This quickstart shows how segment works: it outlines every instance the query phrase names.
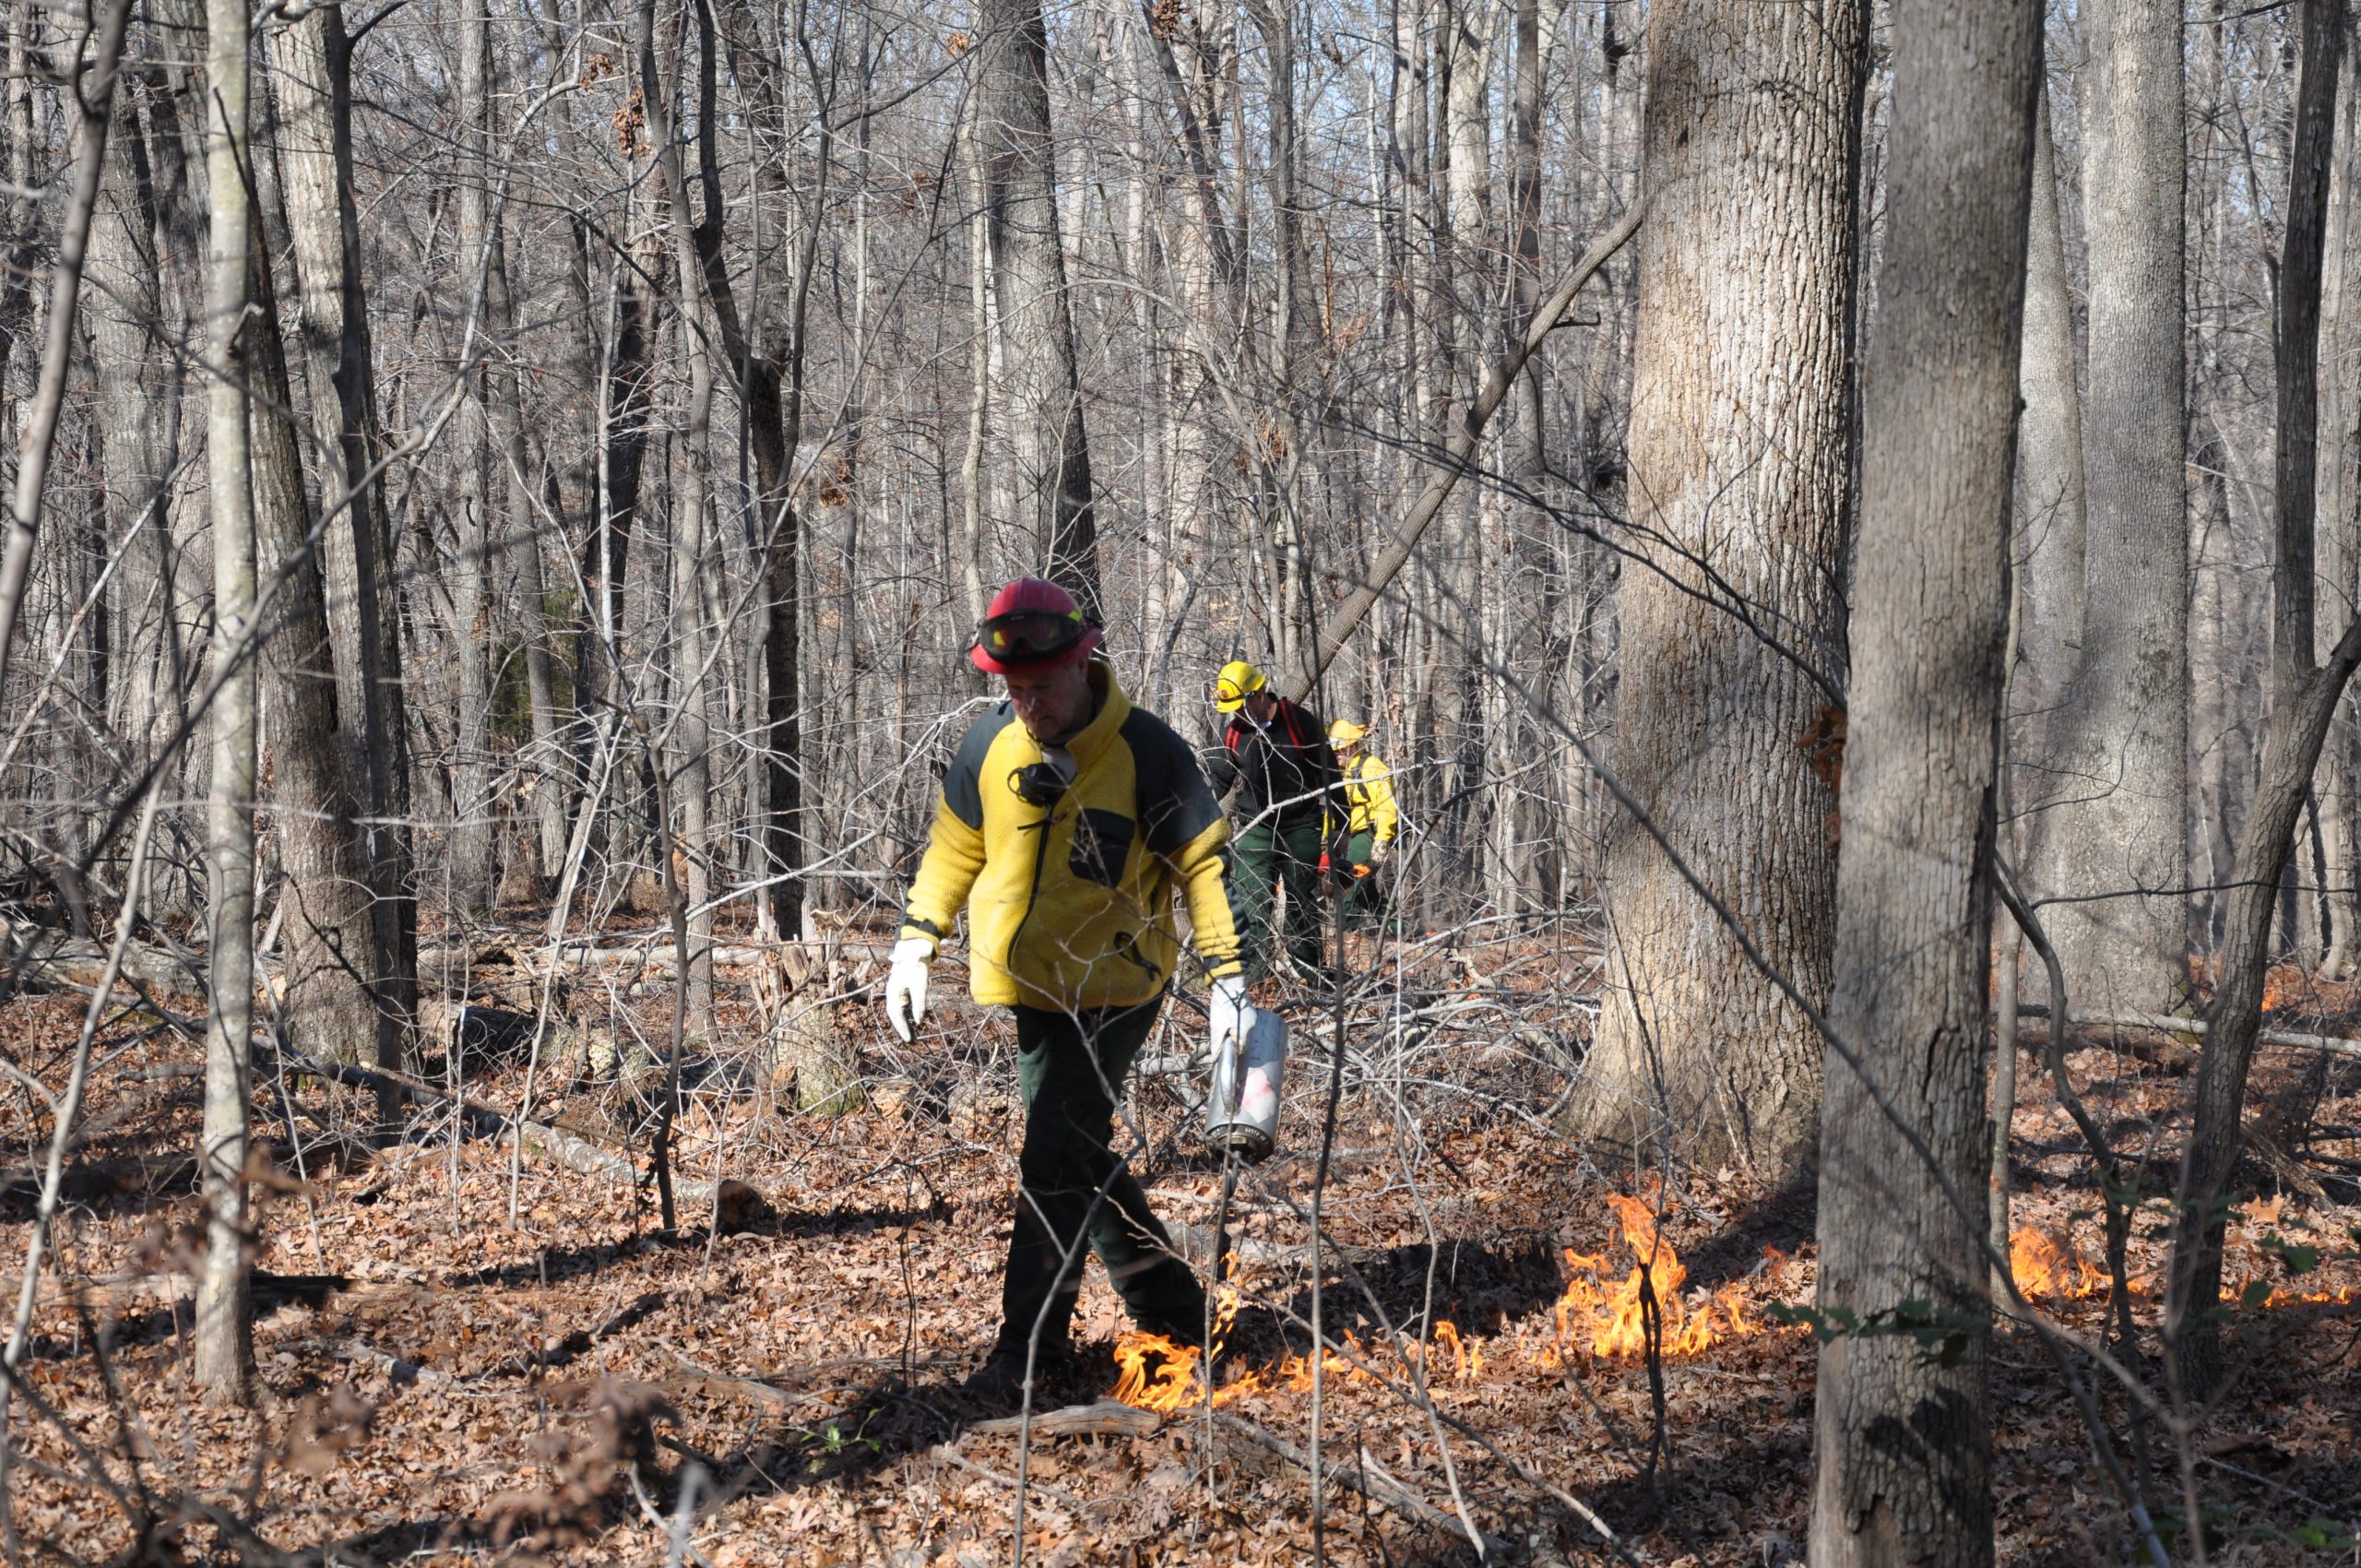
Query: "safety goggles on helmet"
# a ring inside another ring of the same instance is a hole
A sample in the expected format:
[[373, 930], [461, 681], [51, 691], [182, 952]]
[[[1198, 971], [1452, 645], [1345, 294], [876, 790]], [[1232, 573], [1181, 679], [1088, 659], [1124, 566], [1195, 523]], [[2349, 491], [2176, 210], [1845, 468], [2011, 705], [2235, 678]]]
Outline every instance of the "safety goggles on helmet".
[[1242, 659], [1230, 661], [1219, 672], [1212, 689], [1212, 699], [1216, 709], [1225, 714], [1234, 714], [1242, 707], [1248, 695], [1264, 690], [1266, 685], [1265, 678], [1253, 665]]
[[1038, 611], [1020, 611], [989, 618], [979, 624], [976, 645], [997, 661], [1025, 661], [1048, 658], [1070, 649], [1084, 635], [1086, 624], [1079, 611], [1067, 614]]

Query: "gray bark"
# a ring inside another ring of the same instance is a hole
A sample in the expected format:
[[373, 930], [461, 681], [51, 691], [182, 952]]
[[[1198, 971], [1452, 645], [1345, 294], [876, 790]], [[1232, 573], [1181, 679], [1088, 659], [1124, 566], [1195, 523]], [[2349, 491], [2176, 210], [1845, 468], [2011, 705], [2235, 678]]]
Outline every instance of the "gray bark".
[[[5, 685], [18, 616], [26, 594], [47, 472], [65, 398], [73, 349], [77, 341], [77, 313], [85, 255], [99, 199], [128, 7], [127, 0], [113, 0], [89, 36], [96, 53], [87, 83], [77, 84], [87, 107], [76, 119], [73, 162], [52, 267], [42, 359], [32, 403], [21, 412], [22, 430], [0, 418], [0, 431], [18, 436], [19, 446], [5, 541], [0, 547], [0, 692]], [[30, 87], [23, 75], [27, 30], [35, 25], [30, 7], [18, 6], [11, 31], [10, 167], [18, 189], [29, 188]], [[19, 330], [30, 289], [32, 223], [23, 224], [24, 244], [11, 246], [0, 277], [0, 339], [12, 339]], [[10, 385], [6, 358], [0, 355], [0, 413]]]
[[[493, 601], [489, 583], [494, 458], [487, 369], [481, 362], [465, 369], [472, 396], [459, 413], [459, 496], [454, 523], [458, 554], [451, 581], [452, 638], [458, 696], [450, 776], [453, 814], [448, 843], [450, 893], [454, 913], [481, 917], [492, 913], [496, 887], [492, 803], [490, 621]], [[457, 183], [460, 267], [453, 306], [463, 314], [474, 308], [494, 236], [491, 206], [490, 124], [487, 93], [491, 19], [481, 0], [469, 0], [459, 20]], [[479, 322], [476, 354], [482, 353]]]
[[[2361, 609], [2361, 53], [2348, 36], [2342, 60], [2324, 253], [2319, 351], [2317, 568], [2321, 626], [2331, 631]], [[2315, 785], [2327, 885], [2324, 897], [2331, 939], [2319, 970], [2331, 981], [2349, 979], [2361, 956], [2361, 855], [2356, 854], [2356, 821], [2361, 819], [2355, 772], [2361, 739], [2349, 701], [2336, 706]]]
[[[664, 763], [674, 771], [670, 796], [679, 806], [680, 897], [685, 902], [687, 964], [686, 1015], [703, 1038], [712, 1039], [715, 1025], [712, 945], [709, 733], [706, 568], [707, 499], [713, 485], [709, 449], [714, 386], [710, 313], [704, 293], [685, 178], [670, 125], [674, 94], [659, 70], [645, 76], [659, 145], [658, 172], [669, 219], [681, 312], [681, 339], [690, 373], [690, 397], [681, 437], [686, 455], [684, 481], [679, 489], [671, 553], [672, 659], [679, 712], [671, 726], [674, 756]], [[695, 112], [700, 122], [715, 110], [708, 74]], [[652, 38], [652, 3], [643, 6], [642, 28]]]
[[2047, 91], [2042, 93], [2035, 137], [2020, 384], [2024, 410], [2017, 450], [2016, 500], [2020, 527], [2021, 680], [2015, 707], [2029, 717], [2028, 754], [2038, 758], [2055, 710], [2065, 701], [2075, 668], [2082, 632], [2087, 516], [2084, 481], [2081, 397], [2057, 184]]
[[1983, 1568], [1993, 1561], [1985, 1286], [1987, 994], [1999, 738], [2003, 720], [2011, 475], [2043, 8], [2033, 0], [1960, 6], [1944, 0], [1897, 0], [1886, 244], [1869, 362], [1832, 1020], [1857, 1057], [1828, 1054], [1819, 1214], [1819, 1306], [1871, 1317], [1916, 1301], [1965, 1339], [1960, 1356], [1929, 1358], [1911, 1333], [1843, 1335], [1822, 1347], [1817, 1395], [1812, 1568]]
[[[566, 844], [566, 775], [563, 764], [552, 659], [541, 514], [531, 493], [529, 457], [519, 410], [521, 384], [516, 371], [504, 362], [487, 366], [489, 410], [497, 444], [507, 501], [506, 547], [514, 552], [518, 597], [523, 600], [522, 635], [532, 748], [531, 803], [537, 826], [539, 879], [545, 887], [558, 876]], [[485, 307], [492, 328], [505, 337], [516, 321], [504, 244], [495, 225]]]
[[2082, 429], [2089, 508], [2082, 640], [2078, 670], [2026, 804], [2043, 814], [2035, 882], [2041, 897], [2074, 900], [2052, 905], [2046, 918], [2073, 994], [2104, 1010], [2175, 1012], [2187, 995], [2186, 883], [2188, 531], [2184, 489], [2183, 192], [2185, 174], [2181, 6], [2177, 0], [2095, 0], [2086, 12], [2090, 54], [2084, 120], [2084, 184], [2089, 259], [2089, 396]]
[[208, 0], [205, 158], [211, 206], [205, 291], [205, 359], [208, 369], [208, 457], [215, 594], [214, 673], [219, 688], [211, 712], [213, 766], [208, 802], [209, 989], [200, 1169], [207, 1223], [207, 1248], [196, 1301], [195, 1368], [197, 1383], [211, 1397], [243, 1405], [253, 1397], [254, 1369], [245, 1172], [251, 1072], [256, 743], [255, 661], [242, 650], [255, 604], [255, 546], [244, 383], [235, 365], [236, 343], [250, 299], [248, 164], [248, 13], [237, 0]]
[[[1866, 18], [1860, 6], [1738, 7], [1671, 0], [1650, 17], [1645, 148], [1652, 206], [1642, 245], [1629, 477], [1633, 541], [1655, 569], [1627, 564], [1621, 580], [1622, 671], [1618, 747], [1623, 778], [1695, 871], [1726, 899], [1771, 960], [1812, 998], [1827, 994], [1834, 871], [1826, 826], [1834, 801], [1797, 742], [1840, 683], [1857, 152]], [[1672, 1144], [1707, 1162], [1734, 1158], [1775, 1180], [1809, 1164], [1818, 1128], [1821, 1046], [1801, 1011], [1774, 993], [1651, 840], [1619, 823], [1607, 846], [1606, 891], [1613, 930], [1608, 993], [1574, 1125], [1617, 1148]]]
[[[153, 179], [142, 137], [127, 114], [122, 132], [111, 138], [106, 175], [89, 248], [90, 327], [104, 437], [102, 470], [112, 538], [125, 541], [112, 588], [113, 640], [120, 673], [110, 714], [135, 763], [144, 765], [177, 720], [177, 628], [173, 612], [166, 481], [179, 446], [181, 377], [172, 357], [179, 343], [172, 318], [178, 312], [163, 269], [167, 239], [156, 207]], [[170, 92], [159, 70], [145, 83], [125, 82], [126, 112], [136, 92], [153, 102]]]
[[374, 1041], [374, 1005], [370, 990], [371, 919], [366, 838], [340, 736], [320, 567], [310, 547], [311, 519], [284, 348], [267, 250], [258, 232], [249, 266], [255, 307], [239, 338], [239, 367], [258, 399], [248, 420], [256, 556], [275, 588], [276, 611], [265, 629], [260, 677], [268, 709], [274, 820], [284, 874], [281, 891], [285, 993], [279, 1004], [287, 1033], [300, 1047], [328, 1060], [359, 1066], [371, 1057]]
[[[302, 288], [303, 330], [314, 428], [323, 449], [339, 453], [342, 467], [320, 485], [324, 495], [348, 496], [342, 527], [330, 524], [325, 542], [329, 624], [337, 654], [338, 708], [368, 812], [373, 902], [372, 973], [378, 1004], [378, 1063], [395, 1069], [406, 1060], [417, 1000], [417, 913], [409, 821], [411, 790], [399, 612], [400, 591], [381, 476], [372, 476], [386, 446], [378, 411], [354, 185], [349, 43], [340, 9], [323, 6], [305, 12], [283, 32], [279, 89], [291, 235]], [[380, 1109], [390, 1120], [399, 1106], [386, 1099]]]
[[2165, 1323], [2189, 1395], [2201, 1398], [2217, 1391], [2226, 1369], [2218, 1313], [2228, 1184], [2245, 1143], [2242, 1112], [2270, 956], [2273, 909], [2295, 829], [2343, 689], [2361, 657], [2361, 619], [2348, 622], [2324, 663], [2316, 658], [2312, 594], [2317, 350], [2331, 159], [2347, 0], [2305, 0], [2300, 22], [2301, 59], [2275, 314], [2274, 349], [2278, 374], [2274, 649], [2272, 712], [2263, 747], [2262, 774], [2235, 864], [2212, 1023], [2198, 1074], [2191, 1124], [2176, 1197], [2178, 1213]]
[[1065, 261], [1059, 223], [1048, 78], [1046, 28], [1039, 0], [988, 0], [978, 15], [984, 33], [975, 98], [1000, 324], [1008, 377], [1018, 516], [1038, 530], [1038, 562], [1095, 613], [1100, 594], [1094, 501]]

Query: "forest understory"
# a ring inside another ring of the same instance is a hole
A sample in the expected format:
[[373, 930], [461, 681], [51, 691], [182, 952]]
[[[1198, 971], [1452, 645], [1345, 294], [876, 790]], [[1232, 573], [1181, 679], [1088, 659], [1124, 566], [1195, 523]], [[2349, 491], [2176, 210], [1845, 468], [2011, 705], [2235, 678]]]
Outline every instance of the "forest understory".
[[[1231, 1229], [1236, 1307], [1209, 1407], [1194, 1377], [1157, 1379], [1095, 1264], [1076, 1326], [1084, 1359], [1047, 1380], [1026, 1433], [958, 1388], [992, 1341], [1020, 1127], [1006, 1025], [959, 1008], [906, 1048], [883, 1028], [858, 963], [846, 974], [838, 1022], [860, 1045], [862, 1103], [841, 1116], [801, 1115], [765, 1073], [692, 1071], [763, 1031], [725, 968], [717, 1052], [694, 1045], [677, 1140], [682, 1225], [664, 1234], [652, 1187], [574, 1170], [427, 1104], [397, 1144], [370, 1147], [374, 1096], [264, 1061], [253, 1110], [274, 1157], [255, 1253], [260, 1403], [250, 1411], [203, 1403], [189, 1376], [199, 1046], [136, 1007], [104, 1028], [14, 1419], [15, 1562], [603, 1562], [985, 1564], [1030, 1563], [1294, 1562], [1312, 1560], [1310, 1226], [1337, 1003], [1289, 1005], [1299, 1042], [1279, 1153], [1241, 1180]], [[1321, 1551], [1340, 1564], [1478, 1562], [1619, 1560], [1582, 1507], [1638, 1562], [1737, 1565], [1800, 1562], [1810, 1503], [1814, 1341], [1777, 1311], [1813, 1301], [1812, 1206], [1726, 1170], [1634, 1172], [1568, 1145], [1543, 1113], [1564, 1091], [1587, 1025], [1561, 944], [1525, 938], [1480, 950], [1389, 949], [1384, 988], [1347, 989], [1348, 1063], [1323, 1192]], [[2152, 1497], [2200, 1497], [2213, 1562], [2350, 1562], [2361, 1525], [2361, 1063], [2299, 1050], [2269, 1050], [2254, 1084], [2281, 1162], [2243, 1171], [2229, 1246], [2238, 1370], [2177, 1474], [2173, 1444], [2146, 1431]], [[1999, 1561], [2029, 1565], [2128, 1562], [2135, 1550], [2042, 1338], [2013, 1324], [1991, 1342]], [[2046, 1076], [2037, 1024], [2023, 1051], [2011, 1163], [2018, 1283], [2042, 1312], [2095, 1340], [2108, 1309], [2094, 1166]], [[2076, 1086], [2148, 1189], [2129, 1256], [2142, 1359], [2153, 1367], [2165, 1209], [2188, 1084], [2185, 1052], [2160, 1037], [2103, 1044], [2075, 1037], [2066, 1059]], [[59, 1089], [86, 1001], [21, 996], [0, 1008], [11, 1146], [0, 1242], [20, 1258], [50, 1129], [25, 1080]], [[1175, 1073], [1133, 1077], [1121, 1137], [1162, 1216], [1204, 1271], [1220, 1185]], [[647, 1170], [648, 1068], [591, 1080], [541, 1064], [533, 1115]], [[2341, 1035], [2361, 1021], [2361, 990], [2281, 978], [2272, 1027]], [[423, 1076], [481, 1107], [518, 1108], [528, 1064], [514, 1056], [423, 1063]], [[670, 987], [606, 985], [614, 1024], [668, 1039]], [[1650, 1358], [1637, 1260], [1658, 1225], [1647, 1284], [1664, 1298]], [[2141, 1426], [2108, 1401], [2117, 1438], [2138, 1453]]]

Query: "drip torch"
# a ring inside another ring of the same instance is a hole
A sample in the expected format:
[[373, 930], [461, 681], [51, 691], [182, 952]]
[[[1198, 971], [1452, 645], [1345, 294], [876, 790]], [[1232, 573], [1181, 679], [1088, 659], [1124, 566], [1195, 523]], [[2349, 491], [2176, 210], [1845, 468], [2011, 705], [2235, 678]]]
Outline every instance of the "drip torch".
[[1259, 1008], [1247, 1009], [1248, 1022], [1237, 1038], [1215, 1054], [1204, 1136], [1211, 1149], [1249, 1164], [1257, 1163], [1273, 1152], [1279, 1116], [1279, 1094], [1287, 1045], [1287, 1026], [1279, 1013]]

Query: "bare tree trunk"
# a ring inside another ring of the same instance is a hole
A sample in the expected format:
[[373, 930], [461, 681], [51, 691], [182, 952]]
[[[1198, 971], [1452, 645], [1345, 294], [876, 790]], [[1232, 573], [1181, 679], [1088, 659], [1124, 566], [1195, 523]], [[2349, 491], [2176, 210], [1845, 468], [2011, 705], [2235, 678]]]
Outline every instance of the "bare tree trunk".
[[105, 180], [89, 248], [90, 327], [104, 437], [102, 472], [113, 538], [125, 541], [112, 588], [113, 644], [121, 672], [110, 713], [135, 765], [145, 765], [171, 730], [167, 713], [177, 716], [175, 626], [171, 591], [171, 524], [166, 484], [179, 442], [181, 376], [172, 356], [180, 346], [170, 323], [177, 308], [165, 269], [166, 236], [156, 204], [153, 180], [142, 137], [129, 113], [139, 96], [153, 103], [171, 92], [159, 69], [144, 83], [127, 84], [123, 129], [110, 139]]
[[2263, 773], [2236, 864], [2211, 1029], [2199, 1070], [2192, 1123], [2177, 1195], [2178, 1217], [2165, 1322], [2189, 1396], [2213, 1393], [2225, 1371], [2218, 1313], [2226, 1188], [2244, 1144], [2241, 1116], [2269, 958], [2272, 910], [2295, 828], [2346, 683], [2361, 657], [2361, 620], [2349, 621], [2325, 664], [2318, 662], [2311, 600], [2316, 464], [2318, 338], [2334, 123], [2346, 23], [2346, 0], [2305, 0], [2301, 18], [2301, 61], [2275, 320], [2278, 397], [2276, 602], [2272, 716], [2264, 744]]
[[[679, 763], [670, 795], [680, 806], [679, 854], [686, 868], [682, 893], [686, 907], [687, 1016], [703, 1039], [712, 1040], [715, 1028], [712, 944], [708, 676], [706, 671], [706, 571], [707, 500], [712, 489], [709, 449], [714, 383], [710, 312], [704, 298], [686, 181], [670, 125], [674, 94], [659, 69], [644, 78], [656, 111], [652, 122], [660, 141], [658, 169], [670, 225], [681, 313], [681, 337], [690, 373], [690, 398], [682, 436], [687, 453], [671, 553], [674, 667], [679, 714], [672, 730]], [[712, 72], [705, 72], [695, 113], [700, 123], [717, 112]], [[642, 9], [643, 38], [654, 42], [653, 4]], [[647, 53], [643, 66], [658, 58]]]
[[1812, 1568], [1983, 1568], [1993, 1561], [1984, 1241], [1987, 975], [1999, 742], [2005, 713], [2010, 502], [2043, 13], [2035, 0], [1960, 6], [1944, 0], [1897, 0], [1887, 235], [1870, 359], [1843, 817], [1832, 1025], [1857, 1057], [1829, 1051], [1821, 1168], [1819, 1308], [1872, 1317], [1918, 1304], [1963, 1340], [1960, 1354], [1928, 1357], [1911, 1333], [1841, 1335], [1821, 1348], [1817, 1397]]
[[980, 622], [989, 602], [983, 581], [987, 534], [984, 472], [990, 401], [992, 330], [989, 297], [990, 244], [985, 186], [972, 124], [963, 121], [959, 135], [963, 173], [967, 179], [971, 214], [967, 223], [969, 302], [970, 377], [967, 441], [961, 465], [962, 527], [956, 548], [958, 569], [969, 621]]
[[[378, 1006], [377, 1056], [381, 1067], [397, 1068], [407, 1056], [417, 1001], [417, 914], [410, 833], [410, 776], [399, 615], [400, 589], [378, 463], [386, 445], [378, 410], [354, 188], [350, 49], [339, 8], [310, 9], [278, 36], [285, 45], [279, 97], [291, 232], [303, 287], [304, 333], [317, 432], [343, 458], [338, 485], [321, 484], [322, 493], [349, 495], [345, 527], [329, 526], [325, 551], [331, 634], [338, 647], [338, 713], [348, 731], [368, 814], [373, 900], [372, 973]], [[386, 1092], [379, 1110], [389, 1122], [400, 1110], [397, 1099]], [[337, 404], [330, 410], [323, 390], [333, 386]]]
[[[519, 408], [520, 378], [506, 364], [495, 363], [487, 368], [488, 409], [504, 472], [508, 529], [504, 542], [514, 552], [518, 597], [524, 601], [523, 643], [532, 752], [531, 803], [537, 825], [540, 878], [545, 886], [555, 882], [564, 855], [566, 837], [566, 775], [563, 766], [552, 668], [541, 515], [531, 491], [531, 470]], [[484, 310], [492, 330], [505, 336], [516, 325], [516, 314], [502, 237], [494, 232]]]
[[2262, 743], [2262, 775], [2230, 873], [2223, 942], [2210, 1022], [2194, 1092], [2194, 1116], [2176, 1194], [2177, 1218], [2165, 1334], [2178, 1362], [2183, 1398], [2201, 1400], [2217, 1388], [2227, 1363], [2221, 1343], [2220, 1303], [2227, 1186], [2245, 1146], [2243, 1106], [2260, 1022], [2280, 879], [2332, 713], [2361, 659], [2361, 616], [2349, 622], [2327, 661], [2299, 675], [2293, 700], [2273, 708]]
[[[2326, 626], [2336, 626], [2361, 611], [2361, 53], [2348, 37], [2342, 59], [2325, 239], [2320, 320], [2318, 456], [2318, 563]], [[2316, 790], [2328, 885], [2325, 896], [2331, 942], [2320, 967], [2323, 979], [2343, 981], [2361, 960], [2361, 850], [2356, 850], [2356, 825], [2361, 823], [2355, 771], [2361, 761], [2361, 739], [2350, 703], [2339, 702], [2324, 748]]]
[[238, 339], [239, 370], [258, 399], [248, 417], [257, 557], [277, 588], [278, 612], [265, 628], [261, 679], [269, 713], [275, 823], [285, 875], [280, 897], [286, 950], [282, 1015], [295, 1042], [326, 1060], [360, 1066], [374, 1053], [375, 1011], [366, 958], [372, 943], [367, 846], [341, 741], [321, 573], [310, 544], [311, 521], [280, 325], [266, 246], [258, 224], [249, 263], [254, 308]]
[[214, 761], [208, 805], [210, 986], [200, 1168], [207, 1216], [207, 1247], [196, 1302], [195, 1362], [197, 1381], [209, 1396], [242, 1405], [251, 1401], [254, 1373], [245, 1172], [251, 1068], [256, 751], [255, 661], [243, 647], [256, 600], [255, 531], [248, 444], [246, 387], [236, 365], [237, 345], [249, 303], [248, 91], [248, 12], [237, 0], [208, 0], [206, 154], [211, 208], [206, 289], [206, 361], [209, 378], [208, 446], [215, 597], [214, 668], [219, 688], [211, 712]]
[[2073, 992], [2096, 1011], [2173, 1013], [2187, 997], [2186, 877], [2188, 526], [2184, 490], [2183, 190], [2186, 171], [2180, 0], [2097, 0], [2084, 12], [2091, 46], [2083, 156], [2089, 267], [2090, 394], [2082, 426], [2089, 518], [2081, 661], [2027, 806], [2044, 814], [2035, 879], [2039, 895], [2074, 900], [2052, 906], [2046, 919]]
[[[5, 543], [0, 543], [0, 693], [4, 691], [18, 615], [26, 591], [49, 463], [66, 394], [68, 371], [78, 335], [77, 311], [85, 253], [99, 197], [128, 7], [126, 0], [112, 0], [91, 34], [96, 55], [87, 86], [79, 89], [87, 103], [75, 126], [73, 173], [56, 245], [42, 355], [33, 402], [25, 413]], [[27, 30], [35, 25], [30, 6], [14, 7], [10, 48], [11, 169], [18, 169], [30, 155], [30, 82], [23, 73]], [[30, 273], [30, 251], [8, 256], [0, 275], [0, 339], [13, 339], [21, 325], [9, 315], [21, 315]], [[5, 402], [9, 383], [6, 359], [0, 356], [0, 402]], [[17, 178], [17, 190], [32, 189], [29, 172]]]
[[5, 224], [0, 253], [0, 440], [14, 436], [12, 366], [15, 346], [30, 318], [33, 279], [37, 275], [40, 235], [40, 192], [33, 172], [37, 144], [33, 130], [34, 78], [30, 65], [33, 34], [41, 24], [41, 12], [29, 4], [11, 6], [7, 16], [6, 77], [0, 87], [0, 118], [6, 125], [6, 177], [11, 188], [0, 200], [0, 224]]
[[[1621, 580], [1622, 671], [1619, 752], [1624, 778], [1691, 867], [1729, 904], [1768, 957], [1811, 998], [1826, 995], [1833, 923], [1833, 859], [1825, 825], [1834, 802], [1797, 741], [1842, 686], [1843, 601], [1857, 149], [1866, 18], [1860, 6], [1726, 7], [1698, 0], [1667, 0], [1651, 13], [1645, 142], [1652, 205], [1643, 243], [1629, 483], [1636, 541], [1651, 565], [1626, 564]], [[1773, 994], [1654, 843], [1622, 824], [1608, 846], [1611, 984], [1574, 1124], [1615, 1147], [1672, 1143], [1706, 1163], [1734, 1158], [1775, 1180], [1809, 1164], [1820, 1121], [1820, 1041], [1800, 1010]]]
[[2048, 96], [2043, 91], [2035, 135], [2021, 384], [2024, 412], [2018, 446], [2016, 502], [2020, 522], [2022, 689], [2017, 702], [2030, 712], [2027, 756], [2045, 755], [2041, 738], [2054, 728], [2051, 716], [2068, 694], [2081, 640], [2087, 515], [2082, 466], [2082, 407], [2055, 170]]
[[1050, 116], [1046, 29], [1039, 0], [988, 0], [979, 14], [983, 34], [976, 95], [977, 136], [983, 164], [1001, 329], [1009, 365], [1018, 512], [1038, 529], [1040, 564], [1073, 588], [1087, 611], [1097, 612], [1100, 591], [1094, 501], [1064, 256], [1057, 211], [1053, 138]]
[[[496, 890], [492, 810], [490, 616], [493, 601], [488, 582], [492, 521], [491, 468], [493, 459], [487, 368], [463, 365], [471, 395], [460, 411], [458, 508], [455, 520], [458, 559], [452, 581], [453, 638], [458, 699], [451, 775], [453, 804], [448, 872], [454, 913], [478, 918], [491, 914]], [[458, 155], [455, 161], [459, 228], [460, 296], [453, 304], [465, 316], [488, 272], [492, 230], [488, 95], [490, 18], [482, 0], [468, 0], [458, 25]]]

